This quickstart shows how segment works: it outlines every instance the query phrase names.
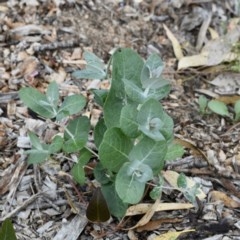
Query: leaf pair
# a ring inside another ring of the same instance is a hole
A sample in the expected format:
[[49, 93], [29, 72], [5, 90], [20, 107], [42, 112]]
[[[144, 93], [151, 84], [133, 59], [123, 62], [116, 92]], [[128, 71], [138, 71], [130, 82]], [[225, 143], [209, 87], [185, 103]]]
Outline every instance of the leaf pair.
[[24, 104], [32, 110], [41, 116], [45, 118], [50, 118], [48, 119], [56, 118], [57, 120], [61, 120], [66, 117], [80, 112], [84, 107], [86, 103], [85, 97], [81, 95], [75, 95], [67, 96], [64, 100], [60, 107], [58, 107], [59, 99], [59, 90], [55, 81], [49, 84], [46, 94], [43, 94], [39, 91], [32, 87], [22, 88], [19, 92], [20, 97]]
[[38, 137], [33, 133], [29, 132], [30, 141], [33, 148], [25, 153], [29, 154], [28, 159], [28, 163], [40, 163], [46, 160], [50, 155], [58, 152], [62, 149], [64, 151], [68, 153], [76, 152], [82, 149], [85, 145], [87, 141], [88, 137], [88, 133], [90, 129], [90, 125], [88, 117], [77, 117], [76, 119], [70, 120], [64, 132], [64, 139], [60, 136], [55, 136], [50, 144], [41, 143]]

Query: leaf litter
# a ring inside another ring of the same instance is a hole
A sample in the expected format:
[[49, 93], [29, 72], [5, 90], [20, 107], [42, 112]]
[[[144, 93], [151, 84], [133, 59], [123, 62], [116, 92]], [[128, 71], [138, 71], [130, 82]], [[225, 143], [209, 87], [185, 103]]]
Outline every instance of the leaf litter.
[[[26, 129], [34, 129], [42, 139], [47, 139], [46, 131], [18, 100], [17, 93], [24, 85], [32, 86], [44, 93], [50, 81], [55, 80], [59, 83], [61, 98], [78, 91], [86, 95], [86, 88], [90, 83], [86, 81], [81, 82], [78, 88], [70, 77], [69, 72], [82, 68], [85, 63], [82, 57], [83, 50], [90, 50], [107, 61], [109, 52], [115, 47], [126, 46], [136, 49], [145, 58], [151, 51], [163, 56], [167, 66], [165, 76], [172, 81], [173, 91], [168, 101], [164, 102], [164, 106], [175, 119], [175, 133], [189, 140], [206, 155], [209, 162], [207, 166], [204, 157], [197, 160], [195, 156], [185, 165], [189, 159], [181, 159], [182, 164], [176, 168], [173, 162], [168, 162], [168, 168], [180, 173], [198, 175], [202, 179], [222, 185], [221, 190], [217, 187], [213, 192], [213, 202], [206, 201], [210, 207], [203, 206], [202, 214], [211, 228], [206, 227], [193, 211], [192, 226], [189, 226], [190, 218], [183, 214], [181, 223], [176, 222], [174, 216], [179, 213], [184, 214], [179, 205], [170, 212], [165, 210], [160, 213], [171, 221], [157, 224], [160, 234], [173, 230], [178, 226], [178, 230], [185, 231], [188, 227], [195, 228], [196, 234], [184, 239], [203, 238], [217, 234], [213, 223], [218, 226], [228, 226], [215, 217], [215, 207], [219, 206], [218, 213], [221, 219], [228, 218], [234, 223], [237, 219], [234, 207], [238, 206], [238, 197], [231, 201], [228, 196], [236, 196], [239, 185], [239, 124], [234, 129], [227, 119], [216, 116], [200, 117], [194, 101], [196, 92], [199, 88], [196, 78], [191, 85], [192, 89], [182, 82], [182, 76], [174, 70], [176, 59], [172, 52], [172, 47], [165, 34], [161, 22], [172, 32], [180, 61], [185, 58], [181, 56], [183, 37], [190, 41], [194, 40], [199, 46], [205, 43], [206, 32], [204, 28], [198, 40], [192, 31], [200, 31], [199, 26], [204, 23], [205, 28], [209, 23], [202, 18], [197, 20], [201, 15], [193, 14], [191, 20], [194, 25], [181, 30], [182, 20], [179, 16], [184, 13], [188, 17], [196, 5], [201, 8], [199, 14], [209, 10], [209, 5], [187, 1], [152, 1], [139, 1], [134, 3], [106, 1], [102, 3], [98, 1], [81, 2], [77, 1], [58, 1], [41, 3], [37, 1], [10, 1], [0, 5], [1, 25], [0, 45], [3, 50], [0, 59], [0, 147], [1, 151], [0, 160], [1, 220], [8, 216], [12, 218], [19, 239], [40, 239], [44, 237], [55, 239], [89, 239], [88, 231], [93, 227], [84, 218], [84, 203], [79, 203], [70, 181], [62, 177], [55, 179], [50, 176], [62, 170], [67, 171], [71, 170], [72, 160], [68, 161], [60, 155], [43, 164], [37, 171], [26, 165], [26, 159], [22, 158], [22, 150], [27, 148]], [[180, 65], [181, 71], [188, 71], [194, 60], [198, 66], [220, 65], [231, 52], [231, 44], [239, 39], [239, 27], [232, 28], [225, 35], [215, 18], [228, 19], [228, 13], [240, 16], [233, 0], [228, 3], [215, 3], [210, 23], [212, 37], [214, 30], [219, 37], [209, 41], [202, 49], [199, 57]], [[225, 227], [229, 240], [239, 236], [239, 226], [234, 228]], [[185, 199], [181, 196], [173, 197], [175, 192], [165, 189], [164, 196], [170, 195], [177, 205]], [[224, 94], [230, 94], [229, 85], [237, 92], [238, 82], [226, 83]], [[44, 182], [54, 190], [52, 197], [42, 193]], [[147, 239], [147, 233], [153, 229], [148, 227], [140, 235], [135, 231], [136, 239]], [[155, 211], [151, 211], [144, 223], [154, 220]], [[97, 108], [91, 103], [85, 114], [88, 115]], [[73, 214], [70, 205], [80, 209], [80, 215]], [[113, 235], [109, 228], [109, 239], [119, 239], [119, 235]], [[120, 239], [126, 236], [126, 232], [119, 231]], [[133, 215], [130, 220], [133, 226], [136, 221]], [[110, 86], [103, 82], [100, 87], [107, 88]], [[200, 84], [202, 88], [207, 88], [203, 80]], [[60, 131], [54, 125], [52, 131]], [[217, 194], [216, 189], [226, 192]], [[232, 75], [222, 77], [233, 79]], [[111, 221], [110, 226], [114, 227], [115, 223]], [[37, 232], [31, 227], [36, 225]], [[180, 35], [180, 44], [176, 41]], [[217, 206], [214, 201], [222, 203]], [[180, 88], [183, 94], [177, 93]], [[230, 176], [234, 179], [226, 181]], [[166, 204], [171, 208], [171, 202]], [[203, 79], [199, 73], [199, 79]], [[71, 199], [71, 203], [65, 199]], [[199, 223], [202, 228], [198, 228]], [[190, 48], [186, 51], [191, 52]]]

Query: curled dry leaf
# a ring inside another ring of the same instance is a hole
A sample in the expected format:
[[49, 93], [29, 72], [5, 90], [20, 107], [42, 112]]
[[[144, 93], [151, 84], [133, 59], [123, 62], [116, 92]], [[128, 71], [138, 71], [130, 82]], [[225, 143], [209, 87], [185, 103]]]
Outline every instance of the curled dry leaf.
[[163, 24], [163, 26], [166, 32], [167, 36], [170, 40], [172, 44], [174, 52], [175, 55], [178, 60], [182, 59], [183, 58], [183, 54], [182, 51], [181, 46], [177, 39], [165, 24]]
[[[156, 208], [155, 211], [165, 211], [172, 210], [187, 209], [195, 207], [191, 204], [187, 203], [159, 203]], [[153, 204], [146, 204], [143, 203], [139, 204], [132, 206], [128, 208], [126, 213], [125, 216], [131, 216], [143, 214], [147, 212], [151, 208]]]
[[210, 197], [212, 201], [221, 201], [225, 204], [224, 205], [230, 208], [239, 208], [240, 206], [240, 202], [238, 202], [228, 196], [224, 193], [219, 191], [213, 191], [210, 193]]
[[178, 64], [178, 70], [190, 67], [205, 66], [213, 66], [225, 61], [229, 61], [229, 59], [233, 60], [232, 58], [234, 57], [231, 51], [233, 44], [237, 42], [239, 38], [240, 34], [240, 26], [237, 26], [237, 27], [229, 32], [225, 35], [217, 39], [214, 39], [208, 42], [207, 43], [202, 49], [200, 54], [195, 55], [191, 56], [188, 56], [181, 58]]
[[157, 210], [158, 206], [160, 203], [160, 199], [157, 199], [154, 204], [151, 205], [151, 206], [146, 213], [139, 221], [136, 225], [130, 228], [130, 229], [134, 229], [138, 227], [142, 226], [148, 223], [154, 214]]

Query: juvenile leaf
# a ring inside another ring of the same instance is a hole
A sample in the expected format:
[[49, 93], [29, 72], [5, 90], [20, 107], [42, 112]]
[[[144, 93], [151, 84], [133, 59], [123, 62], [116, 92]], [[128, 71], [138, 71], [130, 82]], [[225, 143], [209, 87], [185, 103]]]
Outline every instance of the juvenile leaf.
[[180, 144], [176, 144], [172, 143], [168, 145], [168, 146], [167, 152], [165, 156], [165, 161], [169, 161], [176, 160], [178, 158], [182, 157], [182, 156], [184, 153], [184, 149]]
[[97, 148], [99, 148], [100, 145], [102, 141], [104, 134], [107, 129], [103, 118], [101, 118], [97, 123], [94, 129], [94, 142]]
[[186, 188], [187, 186], [187, 181], [186, 176], [182, 173], [180, 173], [177, 180], [177, 184], [179, 188]]
[[54, 109], [54, 108], [48, 100], [46, 96], [34, 88], [30, 87], [26, 88], [22, 88], [19, 92], [19, 94], [20, 98], [27, 107], [41, 116], [45, 118], [49, 118], [50, 119], [55, 117], [56, 115], [56, 109]]
[[13, 229], [13, 225], [10, 219], [6, 219], [2, 224], [2, 226], [0, 230], [0, 239], [3, 240], [17, 240], [14, 228]]
[[39, 150], [42, 150], [43, 149], [42, 144], [41, 144], [39, 139], [34, 133], [30, 131], [28, 134], [28, 135], [30, 139], [30, 141], [33, 147]]
[[94, 89], [90, 90], [94, 93], [94, 97], [97, 104], [98, 104], [102, 107], [103, 107], [106, 100], [107, 96], [109, 92], [109, 90], [103, 89]]
[[83, 116], [84, 117], [79, 117], [75, 119], [70, 121], [64, 133], [64, 136], [65, 142], [63, 146], [63, 150], [68, 153], [74, 152], [79, 150], [83, 148], [84, 147], [86, 143], [88, 138], [88, 134], [90, 127], [89, 119], [87, 117]]
[[155, 200], [160, 199], [162, 194], [162, 190], [164, 182], [164, 181], [163, 177], [159, 175], [158, 178], [159, 176], [159, 180], [157, 185], [155, 186], [154, 187], [149, 194], [152, 199]]
[[111, 215], [112, 215], [118, 218], [122, 218], [124, 215], [128, 207], [128, 204], [123, 202], [119, 197], [115, 189], [115, 183], [113, 182], [108, 184], [102, 185], [102, 192], [107, 202]]
[[216, 100], [212, 100], [208, 102], [208, 108], [215, 113], [216, 113], [222, 116], [229, 116], [229, 114], [226, 104], [220, 101]]
[[131, 138], [135, 138], [140, 135], [140, 131], [138, 129], [137, 115], [138, 113], [137, 108], [136, 106], [132, 104], [128, 104], [122, 108], [120, 119], [120, 127], [124, 134]]
[[123, 79], [125, 89], [126, 95], [127, 93], [128, 98], [134, 102], [141, 104], [142, 103], [147, 99], [148, 96], [149, 95], [144, 93], [143, 89], [134, 84], [135, 83], [126, 79]]
[[116, 90], [110, 90], [110, 91], [105, 102], [103, 110], [104, 116], [104, 120], [107, 127], [108, 128], [116, 127], [120, 127], [120, 120], [121, 110], [124, 105], [125, 100], [123, 99], [125, 98], [118, 98], [117, 96], [117, 92], [114, 91]]
[[111, 182], [110, 178], [107, 173], [107, 169], [103, 167], [101, 163], [100, 162], [95, 166], [94, 171], [93, 169], [95, 179], [103, 186], [103, 185], [108, 184]]
[[83, 55], [84, 58], [87, 62], [87, 64], [85, 69], [76, 71], [73, 73], [73, 77], [79, 79], [102, 79], [106, 77], [106, 68], [103, 61], [94, 54], [86, 51]]
[[141, 82], [143, 87], [145, 88], [149, 87], [149, 83], [148, 82], [150, 78], [159, 78], [163, 70], [164, 66], [162, 61], [158, 54], [153, 54], [149, 56], [149, 57], [145, 63], [142, 69], [141, 76]]
[[143, 61], [139, 55], [134, 51], [130, 49], [126, 48], [127, 49], [118, 48], [120, 49], [116, 50], [112, 57], [112, 78], [110, 91], [105, 102], [104, 107], [104, 116], [106, 125], [108, 128], [113, 127], [119, 127], [120, 125], [119, 121], [122, 107], [126, 104], [126, 95], [123, 82], [123, 79], [126, 79], [132, 82], [135, 86], [141, 87], [140, 77], [141, 71], [143, 65]]
[[113, 77], [112, 82], [113, 86], [117, 91], [118, 87], [116, 88], [114, 87], [120, 83], [117, 82], [123, 79], [127, 79], [132, 82], [137, 86], [141, 87], [140, 77], [142, 68], [144, 63], [142, 59], [136, 52], [131, 49], [127, 48], [119, 48], [113, 55], [112, 62], [113, 60]]
[[163, 135], [168, 142], [171, 142], [173, 139], [173, 130], [174, 124], [172, 118], [165, 112], [164, 112], [161, 119], [163, 123], [163, 127], [160, 130]]
[[53, 107], [57, 108], [58, 103], [59, 99], [59, 91], [58, 86], [56, 82], [51, 82], [48, 87], [47, 89], [46, 96], [48, 100]]
[[166, 86], [169, 85], [169, 81], [164, 79], [160, 77], [158, 78], [149, 78], [149, 79], [145, 81], [145, 85], [143, 85], [143, 88], [147, 89], [146, 88], [157, 90], [158, 88], [158, 90], [161, 89]]
[[57, 135], [57, 136], [54, 137], [52, 141], [52, 142], [49, 147], [49, 151], [51, 154], [56, 153], [60, 151], [63, 145], [63, 139], [62, 137]]
[[130, 99], [130, 100], [140, 104], [144, 102], [145, 100], [153, 98], [154, 99], [159, 100], [163, 98], [169, 94], [170, 90], [170, 85], [168, 81], [164, 80], [160, 80], [154, 81], [157, 79], [149, 79], [149, 88], [146, 88], [145, 90], [137, 86], [132, 82], [126, 79], [123, 79], [125, 88], [125, 91], [127, 95], [128, 99]]
[[29, 153], [28, 159], [28, 163], [31, 164], [35, 164], [44, 162], [50, 155], [49, 151], [46, 149], [39, 150], [37, 149], [33, 149], [31, 150], [25, 151], [28, 155]]
[[133, 147], [129, 155], [129, 159], [132, 161], [139, 161], [149, 166], [153, 171], [154, 175], [158, 173], [163, 168], [164, 164], [164, 159], [167, 152], [167, 146], [166, 141], [155, 141], [150, 138], [146, 137], [145, 136], [142, 140]]
[[84, 96], [83, 95], [79, 95], [75, 94], [76, 95], [67, 96], [64, 100], [64, 101], [58, 111], [57, 116], [57, 120], [60, 120], [68, 116], [79, 113], [84, 107], [86, 103], [86, 100]]
[[150, 89], [148, 95], [148, 99], [153, 98], [157, 100], [160, 100], [167, 96], [170, 92], [171, 87], [170, 84], [165, 84], [167, 85], [163, 85], [162, 87], [155, 89]]
[[127, 173], [129, 169], [130, 163], [126, 162], [120, 169], [117, 175], [115, 185], [116, 183], [116, 191], [123, 202], [131, 204], [135, 204], [139, 202], [141, 199], [143, 195], [145, 187], [144, 183], [137, 180], [137, 179], [134, 175], [128, 175]]
[[127, 174], [129, 176], [133, 176], [133, 178], [140, 182], [145, 183], [153, 178], [153, 174], [152, 170], [149, 166], [138, 160], [135, 160], [130, 162], [128, 167]]
[[159, 141], [166, 140], [161, 132], [161, 130], [164, 124], [161, 118], [163, 118], [163, 109], [161, 105], [157, 100], [153, 99], [149, 99], [144, 103], [139, 111], [138, 115], [137, 120], [139, 124], [139, 129], [146, 135], [156, 141]]
[[205, 113], [208, 101], [207, 99], [204, 95], [200, 95], [198, 101], [200, 113], [204, 114]]
[[84, 167], [89, 161], [92, 156], [92, 153], [87, 150], [88, 149], [83, 148], [80, 153], [80, 156], [78, 160], [78, 164], [77, 162], [73, 167], [71, 171], [71, 173], [75, 181], [79, 183], [81, 185], [85, 183], [85, 174]]
[[109, 170], [112, 171], [117, 172], [123, 164], [127, 161], [128, 161], [128, 155], [133, 145], [133, 144], [129, 138], [125, 135], [122, 132], [119, 128], [110, 128], [105, 132], [104, 137], [101, 144], [99, 148], [99, 154], [100, 160], [103, 166]]

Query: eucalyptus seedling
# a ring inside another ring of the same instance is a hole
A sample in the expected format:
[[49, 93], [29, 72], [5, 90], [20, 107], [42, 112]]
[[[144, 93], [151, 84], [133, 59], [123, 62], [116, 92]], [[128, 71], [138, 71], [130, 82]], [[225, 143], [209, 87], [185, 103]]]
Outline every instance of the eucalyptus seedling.
[[[93, 53], [85, 52], [84, 57], [87, 63], [86, 68], [75, 72], [71, 75], [79, 81], [83, 79], [110, 79], [110, 89], [92, 89], [96, 102], [102, 109], [104, 115], [99, 120], [94, 129], [90, 125], [88, 117], [79, 116], [86, 103], [85, 98], [81, 95], [67, 96], [61, 104], [56, 83], [51, 83], [45, 94], [40, 93], [34, 88], [23, 88], [20, 92], [20, 97], [25, 104], [44, 118], [49, 118], [60, 123], [67, 122], [63, 135], [53, 139], [52, 143], [47, 145], [39, 141], [33, 133], [29, 134], [33, 149], [27, 151], [30, 163], [40, 163], [51, 155], [61, 151], [66, 154], [77, 153], [80, 157], [71, 172], [75, 180], [80, 184], [84, 184], [86, 178], [84, 169], [92, 157], [97, 158], [97, 163], [93, 171], [94, 177], [101, 185], [101, 190], [97, 189], [88, 207], [87, 216], [90, 220], [95, 222], [107, 220], [109, 216], [107, 208], [113, 216], [120, 218], [124, 215], [129, 204], [137, 204], [143, 197], [146, 186], [151, 181], [157, 182], [156, 186], [149, 195], [155, 199], [161, 195], [163, 180], [161, 172], [166, 161], [170, 161], [182, 156], [184, 148], [174, 143], [173, 128], [174, 124], [172, 119], [165, 111], [160, 101], [170, 93], [170, 83], [161, 76], [164, 66], [160, 57], [156, 54], [151, 55], [145, 62], [136, 52], [130, 49], [119, 48], [112, 55], [108, 67]], [[93, 130], [94, 140], [97, 151], [90, 149], [87, 145], [89, 130]], [[68, 118], [74, 114], [78, 115], [74, 118]]]

